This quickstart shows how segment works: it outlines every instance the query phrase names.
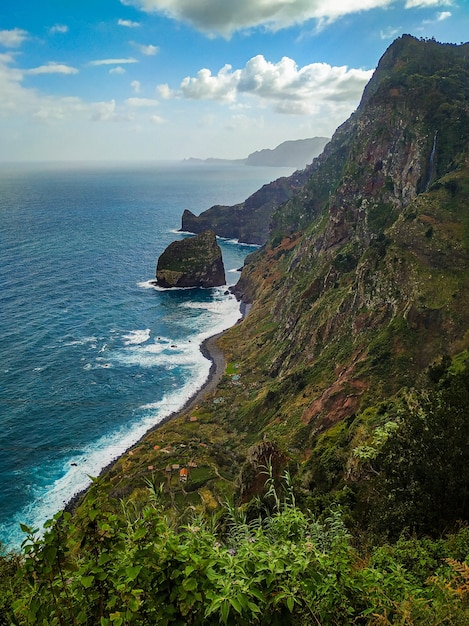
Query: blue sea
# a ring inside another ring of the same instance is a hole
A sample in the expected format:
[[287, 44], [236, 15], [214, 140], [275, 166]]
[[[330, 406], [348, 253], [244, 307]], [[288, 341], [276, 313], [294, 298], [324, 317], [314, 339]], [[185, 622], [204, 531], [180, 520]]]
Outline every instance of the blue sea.
[[[0, 164], [0, 540], [6, 549], [18, 548], [24, 538], [19, 522], [38, 528], [90, 482], [89, 476], [95, 476], [158, 422], [180, 408], [205, 382], [211, 365], [198, 350], [203, 339], [229, 327], [240, 318], [239, 305], [225, 288], [164, 290], [152, 286], [158, 256], [171, 241], [189, 235], [178, 232], [185, 207], [197, 214], [214, 204], [233, 204], [241, 201], [264, 184], [292, 170], [241, 166], [177, 164], [61, 164]], [[221, 240], [228, 284], [235, 284], [245, 257], [253, 248], [233, 241]]]

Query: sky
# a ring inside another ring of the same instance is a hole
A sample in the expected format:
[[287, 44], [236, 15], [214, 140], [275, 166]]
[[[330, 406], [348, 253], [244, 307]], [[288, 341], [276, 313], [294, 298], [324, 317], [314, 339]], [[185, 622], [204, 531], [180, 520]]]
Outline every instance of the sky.
[[244, 158], [253, 151], [278, 146], [282, 141], [330, 135], [357, 108], [363, 90], [384, 51], [402, 33], [458, 44], [469, 40], [469, 0], [2, 0], [0, 7], [0, 161], [140, 161], [214, 157], [230, 159]]

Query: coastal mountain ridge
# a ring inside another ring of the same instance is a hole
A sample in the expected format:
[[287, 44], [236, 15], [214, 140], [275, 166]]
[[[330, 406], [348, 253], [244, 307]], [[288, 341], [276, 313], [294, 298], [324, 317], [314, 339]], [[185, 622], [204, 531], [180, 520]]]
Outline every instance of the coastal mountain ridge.
[[[289, 199], [302, 188], [310, 174], [311, 163], [321, 152], [328, 139], [319, 137], [309, 140], [302, 140], [285, 142], [273, 150], [263, 150], [251, 154], [246, 162], [258, 165], [270, 165], [283, 163], [287, 165], [292, 165], [296, 162], [300, 162], [302, 167], [289, 176], [281, 177], [264, 185], [250, 196], [243, 202], [233, 206], [219, 205], [214, 205], [197, 216], [189, 209], [185, 209], [182, 216], [181, 231], [200, 234], [206, 230], [213, 230], [218, 236], [238, 239], [240, 243], [263, 244], [268, 240], [271, 216], [274, 210]], [[300, 155], [294, 159], [291, 152], [299, 147]]]
[[212, 158], [202, 159], [191, 157], [184, 162], [193, 163], [213, 163], [236, 164], [244, 164], [250, 166], [275, 167], [293, 167], [302, 169], [314, 159], [322, 150], [329, 139], [324, 137], [314, 137], [295, 140], [287, 140], [272, 149], [268, 148], [263, 149], [250, 153], [247, 158], [241, 159], [230, 159]]

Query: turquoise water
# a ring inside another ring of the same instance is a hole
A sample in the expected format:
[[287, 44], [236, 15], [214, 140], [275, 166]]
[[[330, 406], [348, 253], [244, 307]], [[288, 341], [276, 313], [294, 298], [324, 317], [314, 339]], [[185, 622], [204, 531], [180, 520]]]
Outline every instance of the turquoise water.
[[[239, 305], [224, 289], [159, 290], [148, 283], [154, 276], [158, 256], [172, 240], [185, 236], [177, 231], [185, 207], [197, 214], [213, 204], [232, 204], [243, 200], [263, 184], [288, 172], [275, 169], [177, 164], [115, 166], [57, 165], [0, 165], [0, 322], [0, 540], [7, 548], [18, 547], [23, 538], [19, 528], [20, 522], [39, 528], [77, 492], [89, 485], [89, 480], [163, 418], [175, 411], [205, 382], [211, 364], [199, 352], [201, 340], [232, 325], [239, 317]], [[221, 240], [228, 284], [235, 284], [242, 261], [252, 247]]]

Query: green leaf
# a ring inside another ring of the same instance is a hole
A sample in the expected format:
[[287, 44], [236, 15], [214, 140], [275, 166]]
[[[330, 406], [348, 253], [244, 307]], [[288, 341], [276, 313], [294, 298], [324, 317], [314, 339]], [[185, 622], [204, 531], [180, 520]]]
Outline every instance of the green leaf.
[[228, 618], [230, 611], [230, 605], [229, 601], [225, 599], [221, 605], [220, 611], [221, 615], [221, 618], [222, 622], [226, 624], [228, 620]]
[[240, 603], [237, 598], [233, 597], [229, 599], [229, 601], [232, 607], [240, 614], [242, 614], [242, 608]]
[[294, 604], [295, 603], [294, 598], [293, 596], [288, 596], [286, 601], [288, 609], [291, 612], [293, 612]]
[[140, 604], [140, 603], [136, 598], [132, 597], [128, 599], [128, 608], [133, 612], [137, 612], [139, 608]]
[[147, 529], [145, 528], [139, 528], [134, 534], [134, 541], [136, 541], [144, 537], [147, 533]]
[[195, 578], [188, 578], [183, 581], [182, 587], [183, 585], [184, 590], [189, 591], [195, 591], [197, 588], [197, 582]]
[[91, 521], [94, 521], [99, 514], [99, 509], [90, 509], [88, 513], [88, 515]]
[[82, 576], [81, 578], [81, 582], [83, 586], [87, 589], [91, 587], [94, 581], [94, 577], [92, 576]]
[[57, 548], [54, 546], [49, 546], [44, 550], [44, 554], [45, 560], [49, 563], [53, 563], [55, 560], [57, 553]]
[[127, 577], [130, 581], [134, 581], [136, 579], [142, 568], [142, 566], [130, 566], [126, 567], [125, 572]]

